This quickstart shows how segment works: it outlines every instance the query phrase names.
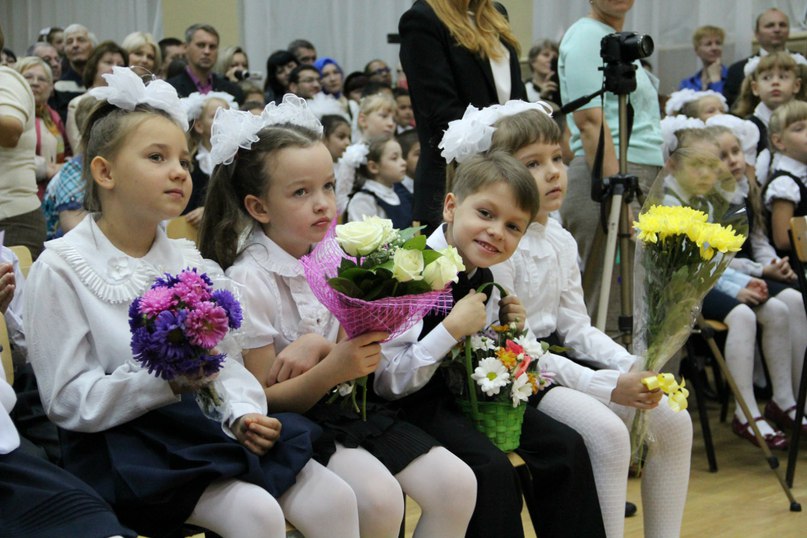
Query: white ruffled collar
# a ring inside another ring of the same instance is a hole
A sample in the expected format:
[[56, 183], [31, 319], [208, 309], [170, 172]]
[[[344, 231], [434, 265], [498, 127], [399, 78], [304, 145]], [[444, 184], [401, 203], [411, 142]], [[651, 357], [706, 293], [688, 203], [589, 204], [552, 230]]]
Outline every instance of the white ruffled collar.
[[392, 187], [389, 187], [377, 181], [367, 179], [362, 188], [374, 194], [387, 203], [391, 205], [399, 205], [400, 201], [399, 197]]
[[304, 269], [300, 261], [286, 251], [266, 235], [264, 231], [258, 226], [254, 226], [246, 242], [245, 253], [249, 254], [260, 266], [269, 272], [278, 274], [284, 277], [295, 277], [304, 275]]
[[784, 154], [777, 154], [777, 157], [775, 165], [775, 169], [789, 172], [803, 180], [807, 177], [807, 164], [798, 161]]
[[168, 239], [162, 227], [158, 227], [156, 239], [147, 254], [141, 258], [131, 257], [114, 246], [97, 225], [98, 214], [91, 214], [84, 218], [76, 228], [61, 238], [47, 242], [45, 246], [61, 257], [76, 273], [81, 281], [92, 293], [105, 302], [113, 304], [130, 302], [145, 292], [157, 277], [168, 271], [176, 271], [189, 266], [202, 266], [203, 259], [191, 241], [180, 239]]

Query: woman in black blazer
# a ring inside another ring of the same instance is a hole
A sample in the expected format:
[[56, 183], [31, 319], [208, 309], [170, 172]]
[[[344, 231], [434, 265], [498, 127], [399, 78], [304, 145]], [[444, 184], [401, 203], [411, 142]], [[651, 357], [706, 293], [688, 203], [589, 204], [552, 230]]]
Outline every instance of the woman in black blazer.
[[495, 17], [505, 32], [500, 32], [500, 41], [509, 53], [510, 79], [510, 93], [501, 102], [511, 99], [526, 99], [526, 91], [521, 79], [517, 43], [501, 13], [505, 15], [504, 8], [490, 0], [467, 0], [419, 0], [400, 18], [399, 31], [401, 40], [400, 61], [407, 78], [421, 149], [421, 153], [416, 173], [414, 192], [414, 219], [426, 224], [430, 230], [440, 224], [445, 185], [445, 160], [441, 157], [438, 145], [449, 122], [461, 118], [469, 103], [479, 108], [500, 103], [489, 58], [462, 46], [438, 16], [431, 5], [443, 5], [445, 9], [455, 9], [466, 26], [465, 31], [478, 32], [468, 19], [466, 8], [477, 12], [476, 19], [485, 18], [478, 26], [494, 31], [495, 27], [487, 21]]

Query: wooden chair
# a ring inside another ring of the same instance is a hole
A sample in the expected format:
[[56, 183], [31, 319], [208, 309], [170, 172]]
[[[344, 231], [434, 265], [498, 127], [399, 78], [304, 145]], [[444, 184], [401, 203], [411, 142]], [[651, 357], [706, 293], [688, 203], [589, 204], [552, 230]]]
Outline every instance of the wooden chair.
[[188, 223], [185, 216], [179, 216], [168, 221], [166, 228], [167, 237], [175, 239], [182, 238], [190, 240], [198, 244], [198, 228]]
[[17, 257], [19, 261], [20, 270], [27, 279], [30, 268], [33, 262], [31, 253], [29, 249], [25, 246], [21, 245], [17, 245], [13, 246], [9, 246], [9, 248]]
[[0, 357], [2, 360], [2, 365], [6, 379], [9, 384], [13, 384], [14, 377], [13, 368], [12, 356], [8, 332], [4, 314], [0, 313], [0, 349]]
[[[805, 312], [807, 314], [807, 277], [805, 273], [805, 264], [807, 264], [807, 217], [801, 216], [791, 218], [789, 234], [792, 251], [790, 262], [797, 275], [799, 287], [801, 291]], [[804, 413], [805, 400], [807, 399], [807, 349], [805, 353], [797, 398], [795, 421], [791, 437], [787, 468], [785, 478], [788, 485], [792, 488], [799, 447], [801, 431], [800, 427]]]

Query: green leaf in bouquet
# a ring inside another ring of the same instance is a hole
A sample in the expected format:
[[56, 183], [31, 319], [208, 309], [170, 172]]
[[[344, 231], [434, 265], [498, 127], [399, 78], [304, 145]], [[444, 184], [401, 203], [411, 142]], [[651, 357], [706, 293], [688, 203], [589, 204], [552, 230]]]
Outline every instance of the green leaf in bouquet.
[[425, 235], [417, 235], [405, 241], [402, 248], [410, 250], [424, 250], [426, 246], [427, 239]]
[[443, 256], [440, 252], [434, 250], [428, 249], [427, 250], [423, 250], [422, 254], [423, 254], [424, 267]]
[[338, 273], [340, 273], [348, 269], [357, 267], [357, 264], [352, 259], [348, 258], [343, 258], [340, 264], [338, 271]]
[[421, 230], [425, 228], [425, 226], [420, 226], [416, 227], [411, 227], [400, 230], [398, 234], [399, 240], [401, 240], [404, 244], [412, 238], [416, 236]]
[[363, 292], [353, 281], [342, 277], [336, 277], [328, 279], [328, 283], [331, 288], [350, 297], [361, 298]]
[[396, 296], [427, 293], [433, 290], [431, 286], [423, 280], [416, 281], [412, 280], [399, 285]]
[[392, 296], [396, 286], [396, 280], [385, 279], [383, 280], [377, 280], [373, 282], [374, 286], [366, 291], [362, 299], [367, 301], [371, 301], [382, 298]]
[[391, 270], [392, 269], [386, 269], [388, 268], [381, 266], [383, 267], [378, 267], [375, 271], [376, 275], [386, 280], [392, 280], [393, 278], [393, 274]]

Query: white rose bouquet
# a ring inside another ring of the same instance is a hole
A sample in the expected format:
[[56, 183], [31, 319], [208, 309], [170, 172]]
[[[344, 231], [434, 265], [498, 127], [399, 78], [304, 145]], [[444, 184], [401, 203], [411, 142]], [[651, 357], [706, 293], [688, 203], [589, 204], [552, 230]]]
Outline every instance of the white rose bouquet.
[[[426, 236], [416, 234], [420, 228], [394, 229], [390, 220], [366, 216], [364, 220], [335, 226], [308, 256], [302, 259], [307, 279], [316, 297], [335, 315], [350, 338], [372, 331], [388, 332], [391, 338], [402, 333], [419, 321], [431, 310], [447, 311], [453, 305], [448, 283], [458, 281], [458, 273], [465, 268], [457, 251], [452, 247], [437, 251], [426, 248]], [[349, 395], [357, 411], [356, 391], [348, 386], [339, 386], [338, 395]], [[362, 403], [366, 398], [366, 377], [352, 383], [362, 388]]]

